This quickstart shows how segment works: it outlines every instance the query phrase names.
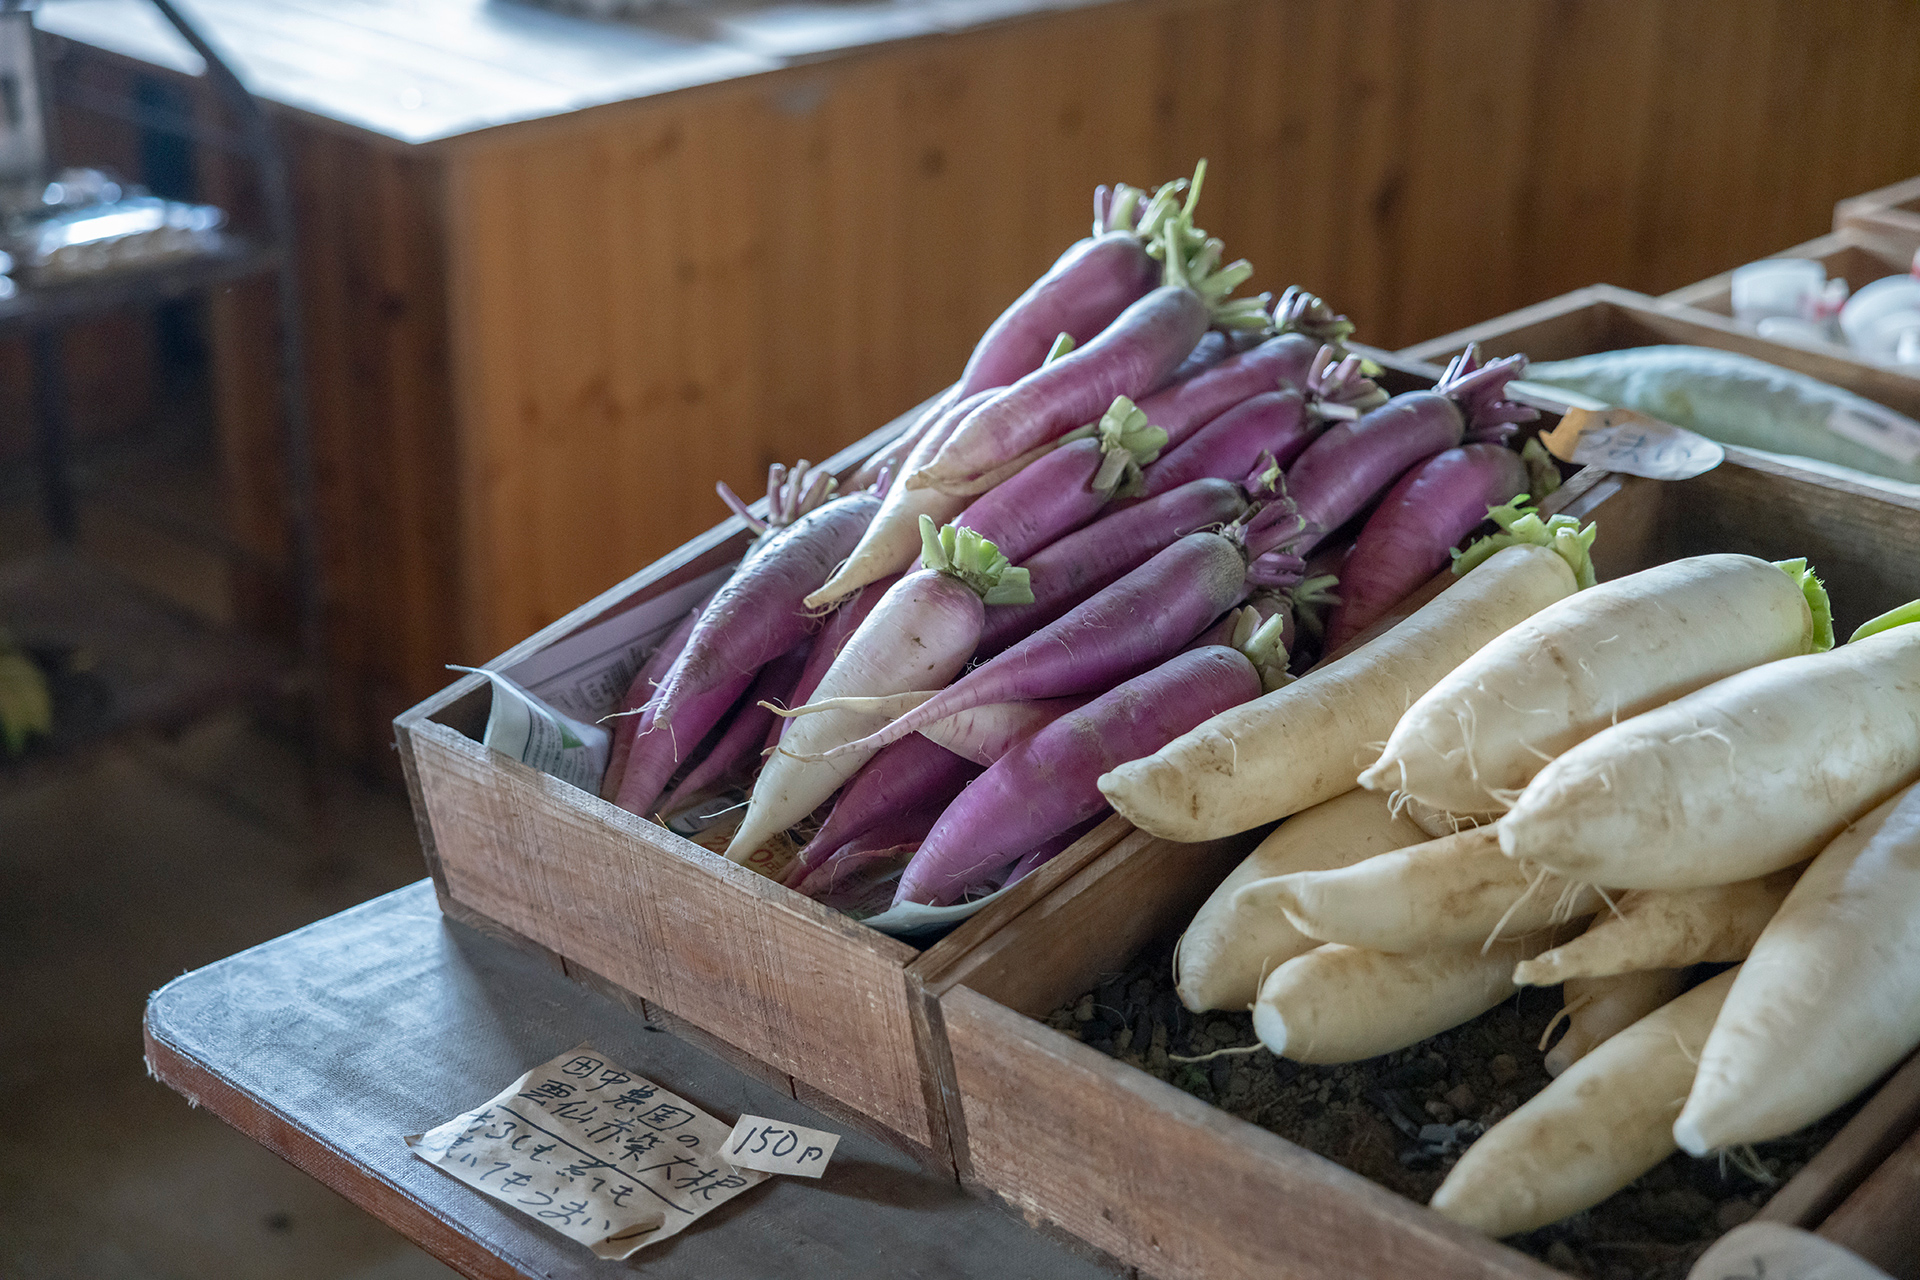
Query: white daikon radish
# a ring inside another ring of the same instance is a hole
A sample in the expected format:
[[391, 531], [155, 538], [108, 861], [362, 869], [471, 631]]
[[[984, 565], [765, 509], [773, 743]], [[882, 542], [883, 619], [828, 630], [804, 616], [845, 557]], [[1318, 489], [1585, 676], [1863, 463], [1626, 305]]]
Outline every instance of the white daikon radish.
[[1524, 985], [1549, 985], [1651, 969], [1680, 968], [1699, 963], [1743, 961], [1802, 871], [1799, 865], [1756, 879], [1690, 890], [1637, 890], [1615, 895], [1613, 908], [1601, 912], [1584, 934], [1517, 967], [1514, 980]]
[[1531, 517], [1542, 544], [1507, 544], [1384, 635], [1274, 692], [1213, 718], [1154, 754], [1122, 766], [1100, 778], [1100, 788], [1121, 815], [1155, 835], [1186, 842], [1218, 838], [1286, 816], [1346, 792], [1411, 702], [1494, 636], [1593, 579], [1588, 552], [1594, 528], [1576, 532], [1575, 522], [1562, 516], [1544, 523]]
[[1590, 737], [1554, 760], [1530, 783], [1497, 829], [1507, 856], [1541, 864], [1569, 878], [1622, 888], [1692, 888], [1758, 877], [1813, 856], [1847, 824], [1920, 774], [1920, 626], [1904, 625], [1857, 639], [1830, 652], [1786, 659], [1740, 673]]
[[1494, 1007], [1516, 990], [1511, 978], [1513, 964], [1549, 944], [1553, 935], [1546, 932], [1530, 940], [1398, 955], [1327, 943], [1284, 963], [1266, 979], [1253, 1010], [1254, 1032], [1273, 1054], [1312, 1064], [1356, 1061], [1400, 1049], [1465, 1022]]
[[1565, 1034], [1547, 1052], [1543, 1064], [1549, 1076], [1557, 1076], [1599, 1044], [1680, 995], [1685, 985], [1685, 972], [1680, 969], [1655, 969], [1606, 977], [1569, 979], [1565, 984], [1563, 1013], [1568, 1023]]
[[1803, 560], [1774, 564], [1741, 554], [1691, 556], [1607, 582], [1553, 603], [1487, 643], [1420, 698], [1397, 723], [1379, 761], [1359, 777], [1363, 787], [1400, 792], [1441, 809], [1464, 812], [1504, 810], [1547, 761], [1602, 729], [1758, 664], [1832, 648], [1833, 636], [1826, 594]]
[[1920, 785], [1893, 796], [1840, 834], [1813, 860], [1754, 945], [1701, 1056], [1700, 1071], [1674, 1130], [1680, 1146], [1696, 1155], [1727, 1145], [1762, 1141], [1802, 1128], [1850, 1099], [1920, 1044]]
[[1470, 828], [1490, 825], [1502, 815], [1495, 812], [1455, 812], [1437, 808], [1410, 796], [1402, 796], [1398, 800], [1399, 807], [1428, 837], [1435, 838], [1455, 834]]
[[1429, 1202], [1445, 1218], [1496, 1237], [1532, 1230], [1599, 1203], [1674, 1152], [1673, 1119], [1693, 1082], [1696, 1059], [1737, 971], [1732, 969], [1695, 988], [1609, 1038], [1567, 1068], [1542, 1091], [1491, 1128], [1468, 1148]]
[[1343, 866], [1423, 840], [1425, 835], [1404, 816], [1395, 814], [1385, 797], [1356, 789], [1289, 817], [1233, 870], [1202, 906], [1178, 943], [1173, 960], [1176, 991], [1190, 1010], [1246, 1010], [1256, 1000], [1262, 980], [1282, 963], [1319, 945], [1297, 932], [1279, 912], [1242, 908], [1234, 899], [1241, 886], [1286, 872]]
[[1245, 912], [1280, 912], [1301, 934], [1324, 941], [1394, 953], [1430, 951], [1480, 944], [1497, 935], [1509, 939], [1592, 914], [1600, 903], [1591, 886], [1568, 883], [1552, 873], [1526, 867], [1502, 856], [1495, 827], [1481, 827], [1380, 855], [1340, 869], [1297, 872], [1255, 882], [1238, 891], [1235, 905]]

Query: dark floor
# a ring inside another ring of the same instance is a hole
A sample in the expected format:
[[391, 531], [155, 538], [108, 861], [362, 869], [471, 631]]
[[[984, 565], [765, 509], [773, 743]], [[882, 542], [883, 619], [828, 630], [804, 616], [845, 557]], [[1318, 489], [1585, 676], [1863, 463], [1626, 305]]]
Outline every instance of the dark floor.
[[204, 724], [176, 742], [119, 747], [0, 793], [0, 969], [9, 998], [0, 1003], [0, 1094], [14, 1101], [13, 1119], [0, 1132], [0, 1276], [164, 1280], [209, 1277], [398, 1279], [452, 1274], [362, 1212], [145, 1075], [139, 1025], [147, 993], [177, 975], [418, 878], [423, 868], [405, 801], [344, 782], [335, 794], [332, 834], [319, 840], [301, 804], [300, 770], [292, 753], [236, 716]]
[[[409, 1280], [453, 1274], [367, 1215], [145, 1075], [140, 1026], [147, 994], [175, 976], [419, 878], [424, 868], [405, 798], [334, 779], [324, 822], [309, 807], [297, 752], [237, 711], [203, 720], [179, 738], [132, 737], [24, 771], [0, 768], [0, 1092], [13, 1105], [0, 1133], [0, 1276], [13, 1280], [251, 1280]], [[83, 459], [92, 489], [82, 512], [82, 550], [214, 623], [227, 622], [226, 565], [203, 544], [166, 533], [171, 516], [218, 519], [219, 495], [202, 416], [186, 403], [187, 430], [152, 432], [130, 461]], [[0, 473], [0, 559], [44, 547], [29, 472], [6, 463]]]

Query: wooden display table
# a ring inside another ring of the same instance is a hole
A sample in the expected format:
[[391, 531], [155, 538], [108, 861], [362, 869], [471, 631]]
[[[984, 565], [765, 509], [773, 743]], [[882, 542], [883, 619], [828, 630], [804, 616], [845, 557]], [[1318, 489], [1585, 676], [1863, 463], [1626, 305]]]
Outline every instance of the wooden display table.
[[[1117, 1270], [1073, 1252], [895, 1150], [818, 1114], [575, 983], [534, 957], [443, 918], [428, 882], [423, 881], [176, 979], [151, 997], [145, 1025], [148, 1064], [160, 1080], [388, 1224], [467, 1277], [587, 1280], [638, 1269], [654, 1280], [715, 1277], [855, 1280], [937, 1272], [958, 1280], [1111, 1280]], [[401, 1142], [485, 1100], [523, 1071], [584, 1040], [726, 1121], [746, 1112], [844, 1133], [830, 1168], [820, 1181], [778, 1177], [709, 1215], [673, 1241], [613, 1265], [411, 1155]]]

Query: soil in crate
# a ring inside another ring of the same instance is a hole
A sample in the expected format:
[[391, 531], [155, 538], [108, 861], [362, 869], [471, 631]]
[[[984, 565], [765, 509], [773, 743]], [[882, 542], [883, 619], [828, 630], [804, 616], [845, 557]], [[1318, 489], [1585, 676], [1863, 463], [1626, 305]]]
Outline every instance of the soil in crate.
[[[1530, 989], [1468, 1024], [1404, 1050], [1357, 1063], [1318, 1067], [1276, 1058], [1264, 1049], [1190, 1064], [1175, 1060], [1258, 1043], [1249, 1014], [1187, 1012], [1172, 989], [1170, 946], [1161, 946], [1046, 1020], [1050, 1026], [1424, 1204], [1471, 1141], [1548, 1084], [1539, 1043], [1561, 1005], [1559, 988]], [[1696, 1258], [1719, 1235], [1749, 1218], [1829, 1140], [1855, 1108], [1849, 1108], [1799, 1133], [1761, 1146], [1739, 1160], [1697, 1159], [1677, 1153], [1602, 1205], [1507, 1242], [1572, 1275], [1605, 1280], [1682, 1280]]]

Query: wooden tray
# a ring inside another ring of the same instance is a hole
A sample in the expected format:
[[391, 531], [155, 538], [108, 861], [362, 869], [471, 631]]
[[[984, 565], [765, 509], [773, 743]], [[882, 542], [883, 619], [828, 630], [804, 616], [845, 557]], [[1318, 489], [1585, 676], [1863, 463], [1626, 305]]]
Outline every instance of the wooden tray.
[[[948, 936], [923, 951], [866, 927], [619, 808], [486, 748], [480, 741], [492, 701], [485, 678], [469, 675], [395, 719], [395, 732], [428, 866], [446, 914], [547, 954], [567, 973], [633, 1004], [740, 1065], [776, 1079], [804, 1102], [876, 1130], [937, 1166], [954, 1169], [946, 1125], [951, 1093], [945, 1049], [921, 989], [924, 974], [945, 968], [1133, 829], [1112, 817]], [[737, 560], [749, 538], [741, 520], [730, 519], [553, 624], [488, 664], [507, 669], [573, 634]], [[1431, 384], [1428, 374], [1384, 351], [1354, 347], [1383, 366], [1380, 384], [1395, 392]], [[843, 475], [905, 427], [917, 409], [825, 463]]]
[[[1040, 1020], [1181, 927], [1251, 843], [1252, 837], [1187, 847], [1136, 832], [1111, 846], [1040, 903], [927, 979], [951, 1052], [958, 1107], [952, 1133], [964, 1176], [1162, 1280], [1250, 1280], [1254, 1277], [1340, 1280], [1359, 1275], [1542, 1280], [1562, 1273], [1465, 1229], [1321, 1157], [1055, 1031]], [[1841, 635], [1868, 617], [1920, 594], [1920, 504], [1730, 451], [1727, 465], [1696, 479], [1670, 485], [1590, 471], [1575, 476], [1555, 505], [1602, 525], [1594, 556], [1603, 578], [1700, 550], [1737, 550], [1774, 559], [1806, 554], [1825, 576], [1836, 601]], [[1803, 1224], [1817, 1223], [1887, 1150], [1869, 1139], [1906, 1109], [1869, 1109], [1835, 1140], [1774, 1199]]]
[[1520, 352], [1537, 361], [1552, 361], [1604, 351], [1659, 344], [1687, 344], [1740, 353], [1805, 374], [1871, 399], [1912, 417], [1920, 417], [1920, 378], [1890, 367], [1861, 361], [1838, 346], [1806, 347], [1769, 341], [1724, 316], [1699, 308], [1606, 285], [1594, 285], [1398, 351], [1401, 360], [1440, 365], [1473, 341], [1488, 358]]
[[[1905, 275], [1910, 269], [1912, 253], [1902, 253], [1895, 242], [1864, 230], [1847, 227], [1773, 254], [1768, 257], [1820, 260], [1829, 277], [1844, 278], [1854, 293], [1867, 283], [1892, 275]], [[1661, 295], [1660, 300], [1711, 312], [1722, 317], [1732, 318], [1732, 270]]]
[[[469, 675], [395, 719], [395, 732], [428, 865], [443, 909], [450, 916], [548, 954], [567, 974], [610, 993], [812, 1104], [897, 1142], [934, 1167], [952, 1169], [939, 1076], [946, 1059], [929, 1035], [915, 967], [948, 962], [1032, 903], [1127, 829], [1117, 820], [1092, 832], [1009, 894], [925, 951], [867, 928], [649, 822], [481, 745], [491, 694], [485, 679]], [[737, 560], [749, 538], [742, 521], [730, 519], [538, 633], [490, 664], [506, 668], [581, 630]], [[905, 426], [911, 413], [828, 462], [842, 475]]]
[[1835, 205], [1834, 229], [1852, 228], [1882, 237], [1910, 254], [1920, 249], [1920, 175], [1862, 195], [1841, 200]]

